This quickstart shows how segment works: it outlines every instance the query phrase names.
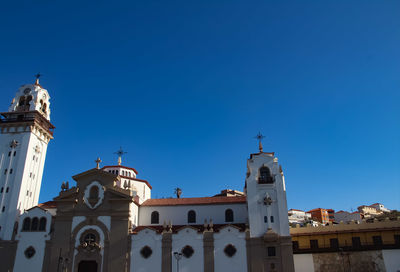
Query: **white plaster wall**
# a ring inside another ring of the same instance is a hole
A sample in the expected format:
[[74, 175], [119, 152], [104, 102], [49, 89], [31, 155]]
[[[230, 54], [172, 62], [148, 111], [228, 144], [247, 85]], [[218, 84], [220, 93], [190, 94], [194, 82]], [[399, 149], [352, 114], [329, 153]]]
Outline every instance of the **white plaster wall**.
[[84, 216], [74, 216], [72, 219], [71, 230], [71, 234], [74, 231], [75, 227], [85, 220], [87, 218]]
[[298, 272], [314, 272], [314, 267], [313, 258], [312, 254], [294, 254], [294, 259], [295, 271]]
[[[43, 263], [44, 257], [46, 240], [51, 239], [49, 234], [51, 223], [51, 214], [39, 208], [33, 208], [22, 215], [16, 239], [18, 242], [16, 257], [14, 267], [14, 272], [37, 271], [41, 271]], [[37, 216], [39, 220], [42, 217], [46, 217], [47, 221], [46, 227], [46, 231], [37, 231], [31, 232], [25, 231], [21, 231], [22, 227], [22, 221], [27, 217], [33, 218]], [[36, 252], [34, 256], [29, 259], [24, 254], [25, 250], [32, 245]]]
[[247, 212], [246, 203], [241, 204], [221, 205], [194, 205], [160, 206], [141, 206], [139, 209], [139, 225], [151, 225], [151, 213], [154, 211], [158, 211], [160, 220], [158, 225], [162, 225], [165, 220], [168, 223], [171, 219], [172, 225], [184, 225], [188, 224], [187, 219], [187, 215], [190, 210], [194, 210], [196, 213], [196, 224], [204, 224], [204, 221], [212, 219], [214, 224], [226, 224], [225, 219], [225, 209], [232, 209], [234, 213], [234, 222], [230, 223], [246, 223], [248, 217]]
[[[43, 139], [43, 135], [37, 135], [37, 132], [25, 132], [19, 131], [22, 133], [10, 134], [0, 134], [0, 173], [4, 178], [1, 179], [0, 186], [4, 188], [4, 192], [0, 194], [0, 225], [1, 227], [0, 238], [7, 240], [11, 239], [14, 223], [22, 212], [37, 205], [39, 197], [45, 160], [47, 149], [47, 142]], [[13, 140], [17, 140], [20, 144], [14, 149], [10, 148], [10, 144]], [[34, 152], [37, 145], [40, 149], [40, 153]], [[12, 152], [11, 156], [7, 157], [10, 150]], [[5, 211], [1, 213], [2, 207], [5, 207]], [[10, 192], [5, 193], [8, 186]], [[10, 175], [10, 169], [13, 169], [13, 173]], [[7, 175], [3, 174], [7, 168]], [[14, 151], [16, 151], [16, 156], [13, 156]], [[35, 155], [35, 160], [32, 159]]]
[[[214, 253], [215, 251], [214, 259], [215, 271], [217, 272], [221, 271], [240, 272], [247, 271], [247, 258], [246, 249], [245, 232], [239, 232], [239, 230], [233, 227], [229, 226], [222, 229], [217, 233], [214, 234]], [[225, 247], [231, 243], [237, 250], [235, 255], [229, 258], [224, 252]]]
[[138, 226], [139, 214], [139, 210], [138, 206], [134, 203], [130, 203], [130, 219], [132, 224], [132, 228]]
[[99, 216], [98, 219], [100, 221], [106, 226], [109, 231], [111, 230], [111, 216]]
[[384, 261], [384, 262], [386, 269], [387, 272], [399, 272], [400, 270], [400, 249], [394, 249], [392, 250], [382, 250]]
[[[203, 235], [195, 230], [189, 227], [185, 227], [176, 234], [172, 234], [172, 256], [174, 252], [181, 252], [182, 248], [188, 245], [192, 247], [194, 251], [193, 255], [189, 259], [183, 256], [179, 263], [179, 272], [204, 272], [204, 262]], [[173, 255], [172, 258], [172, 271], [177, 271], [177, 262]]]
[[[154, 231], [149, 229], [145, 229], [136, 234], [131, 236], [132, 240], [131, 255], [131, 272], [150, 272], [161, 271], [162, 259], [161, 253], [162, 251], [161, 247], [162, 243], [162, 236]], [[145, 259], [140, 253], [141, 249], [145, 246], [149, 246], [152, 250], [152, 254], [149, 258]]]

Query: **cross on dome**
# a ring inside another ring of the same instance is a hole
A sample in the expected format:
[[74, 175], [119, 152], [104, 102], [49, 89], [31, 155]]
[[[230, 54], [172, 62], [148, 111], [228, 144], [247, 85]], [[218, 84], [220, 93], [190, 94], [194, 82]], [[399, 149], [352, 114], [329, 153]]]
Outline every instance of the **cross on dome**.
[[122, 156], [128, 152], [124, 152], [122, 149], [122, 147], [120, 147], [120, 149], [116, 152], [113, 153], [118, 155], [118, 165], [121, 165], [122, 161]]
[[35, 79], [35, 85], [39, 85], [39, 78], [43, 75], [39, 73], [41, 72], [37, 73], [35, 76], [36, 81]]
[[256, 138], [259, 142], [259, 151], [262, 152], [263, 152], [262, 139], [263, 139], [266, 137], [260, 133], [262, 132], [260, 132], [253, 138]]

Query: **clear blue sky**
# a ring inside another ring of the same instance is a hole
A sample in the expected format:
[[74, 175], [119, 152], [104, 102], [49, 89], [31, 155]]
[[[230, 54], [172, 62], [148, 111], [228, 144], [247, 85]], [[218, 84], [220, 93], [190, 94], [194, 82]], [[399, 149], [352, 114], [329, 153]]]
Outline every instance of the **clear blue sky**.
[[400, 1], [137, 1], [40, 1], [3, 1], [0, 11], [0, 72], [1, 108], [5, 112], [19, 85], [33, 82], [33, 75], [40, 71], [43, 75], [40, 83], [49, 90], [51, 97], [51, 120], [56, 127], [54, 140], [49, 145], [40, 201], [48, 201], [58, 194], [61, 182], [76, 174], [94, 167], [96, 157], [100, 156], [105, 164], [115, 164], [118, 158], [113, 154], [121, 145], [128, 153], [123, 159], [123, 164], [138, 169], [140, 178], [147, 179], [153, 187], [152, 197], [169, 197], [177, 185], [183, 189], [183, 197], [208, 196], [227, 188], [243, 190], [247, 157], [258, 150], [254, 137], [259, 131], [266, 135], [264, 150], [276, 152], [285, 173], [289, 208], [308, 209], [319, 207], [349, 210], [363, 204], [382, 203], [391, 208], [400, 209]]

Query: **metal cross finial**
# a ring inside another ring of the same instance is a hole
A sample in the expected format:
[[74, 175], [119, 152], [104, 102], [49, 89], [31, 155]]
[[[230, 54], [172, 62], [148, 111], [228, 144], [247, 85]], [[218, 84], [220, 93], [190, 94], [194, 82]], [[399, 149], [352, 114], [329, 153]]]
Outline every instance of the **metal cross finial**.
[[260, 152], [263, 152], [262, 139], [266, 137], [259, 132], [255, 137], [259, 142], [259, 148]]
[[35, 76], [36, 79], [35, 84], [38, 85], [39, 83], [39, 79], [42, 75], [39, 73], [38, 72]]
[[122, 147], [120, 147], [120, 148], [117, 152], [113, 153], [118, 155], [118, 165], [121, 165], [122, 161], [122, 156], [128, 152], [124, 152], [122, 149]]
[[100, 163], [102, 162], [100, 158], [98, 157], [95, 161], [97, 165], [96, 168], [96, 169], [100, 169]]

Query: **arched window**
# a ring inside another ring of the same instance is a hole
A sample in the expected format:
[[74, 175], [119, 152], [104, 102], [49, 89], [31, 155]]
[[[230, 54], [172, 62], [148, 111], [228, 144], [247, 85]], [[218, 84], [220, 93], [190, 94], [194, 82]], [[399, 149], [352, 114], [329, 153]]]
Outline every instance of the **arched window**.
[[[83, 234], [81, 238], [81, 243], [87, 243], [87, 245], [91, 245], [98, 242], [98, 238], [97, 235], [91, 232], [90, 232], [85, 234]], [[83, 236], [83, 240], [82, 238]]]
[[196, 223], [196, 215], [195, 211], [191, 210], [188, 212], [188, 223]]
[[89, 198], [92, 199], [98, 199], [99, 197], [99, 188], [96, 186], [92, 186], [90, 189]]
[[259, 173], [259, 177], [258, 182], [261, 184], [270, 184], [274, 182], [269, 168], [265, 166], [264, 166], [260, 168]]
[[234, 215], [232, 210], [231, 209], [227, 209], [225, 212], [225, 222], [233, 222], [234, 220]]
[[45, 114], [47, 109], [47, 104], [45, 103], [44, 102], [42, 109], [42, 110]]
[[31, 226], [31, 219], [28, 217], [26, 217], [23, 222], [22, 232], [23, 231], [29, 231]]
[[25, 104], [25, 96], [21, 96], [19, 100], [19, 102], [18, 106], [24, 106]]
[[32, 101], [32, 97], [33, 96], [29, 95], [26, 100], [25, 103], [26, 106], [29, 106], [30, 104], [31, 99]]
[[37, 217], [34, 217], [32, 221], [31, 230], [32, 231], [37, 231], [38, 229], [38, 227], [39, 221]]
[[39, 231], [45, 231], [46, 229], [46, 223], [47, 221], [45, 217], [41, 217], [43, 218], [40, 218], [39, 225]]
[[151, 214], [151, 224], [159, 224], [159, 213], [157, 211], [153, 211]]

